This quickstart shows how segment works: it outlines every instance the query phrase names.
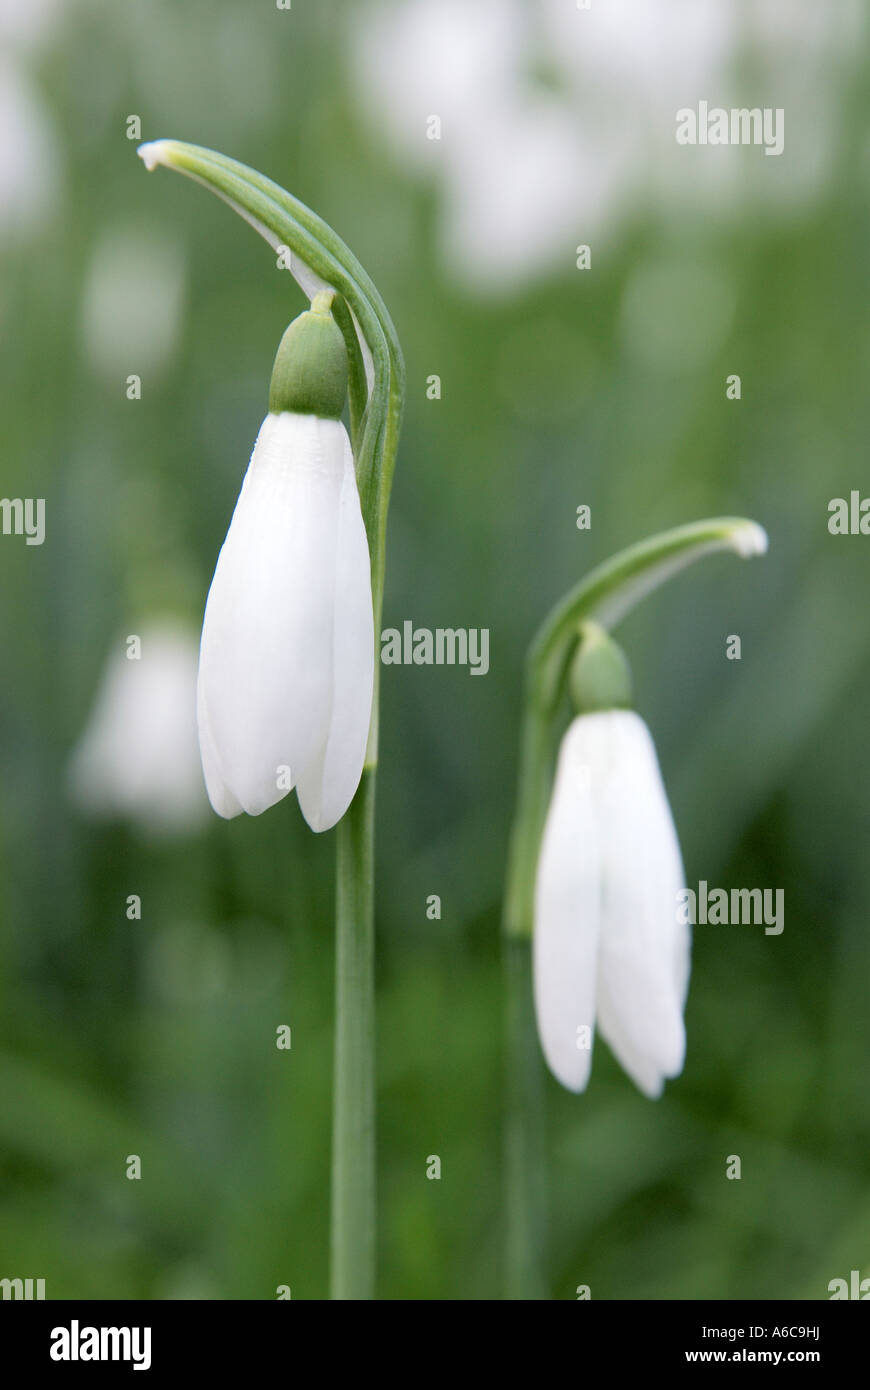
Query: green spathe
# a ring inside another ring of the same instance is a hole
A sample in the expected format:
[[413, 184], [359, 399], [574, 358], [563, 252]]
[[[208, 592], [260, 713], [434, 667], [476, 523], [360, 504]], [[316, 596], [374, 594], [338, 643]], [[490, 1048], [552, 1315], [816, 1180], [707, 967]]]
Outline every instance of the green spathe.
[[569, 683], [572, 701], [576, 710], [580, 714], [631, 706], [631, 679], [629, 666], [623, 651], [601, 626], [591, 621], [582, 625], [579, 645], [570, 670]]
[[340, 419], [347, 395], [348, 363], [345, 339], [332, 314], [332, 294], [325, 292], [316, 295], [309, 310], [301, 314], [286, 329], [276, 354], [269, 394], [269, 412], [275, 414], [286, 412], [313, 415], [323, 419]]

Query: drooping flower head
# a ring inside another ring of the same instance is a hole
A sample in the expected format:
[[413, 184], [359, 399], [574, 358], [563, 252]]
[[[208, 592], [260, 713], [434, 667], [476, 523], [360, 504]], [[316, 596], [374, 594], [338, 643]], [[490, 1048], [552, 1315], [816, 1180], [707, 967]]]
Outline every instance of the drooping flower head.
[[374, 632], [369, 552], [349, 439], [341, 418], [348, 386], [345, 341], [331, 314], [331, 294], [317, 294], [310, 309], [291, 324], [280, 343], [272, 378], [269, 402], [209, 592], [202, 632], [197, 703], [201, 755], [209, 799], [219, 815], [260, 814], [295, 787], [304, 816], [313, 830], [327, 830], [341, 818], [353, 798], [362, 773], [371, 714], [374, 665]]
[[657, 1098], [665, 1081], [682, 1071], [685, 1048], [683, 1014], [690, 968], [689, 928], [677, 921], [677, 894], [684, 886], [680, 850], [651, 735], [642, 719], [631, 710], [628, 668], [620, 649], [599, 627], [585, 625], [570, 681], [576, 715], [563, 738], [539, 857], [535, 895], [534, 950], [535, 1002], [541, 1043], [550, 1068], [561, 1084], [579, 1093], [589, 1080], [594, 1036], [599, 1031], [628, 1074], [646, 1095]]

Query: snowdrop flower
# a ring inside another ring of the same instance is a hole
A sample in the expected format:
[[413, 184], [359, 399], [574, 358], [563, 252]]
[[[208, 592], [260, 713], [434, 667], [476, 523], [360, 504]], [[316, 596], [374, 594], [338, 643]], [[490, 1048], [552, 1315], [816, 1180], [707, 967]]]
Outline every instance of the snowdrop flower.
[[0, 52], [0, 127], [5, 133], [0, 149], [0, 241], [6, 242], [27, 234], [56, 211], [57, 189], [61, 176], [59, 152], [48, 112], [37, 88], [30, 80], [23, 64], [18, 63], [6, 53]]
[[197, 659], [196, 633], [175, 619], [165, 618], [151, 621], [123, 647], [120, 643], [107, 662], [89, 722], [74, 752], [69, 771], [71, 797], [89, 815], [126, 817], [150, 834], [180, 833], [202, 822], [207, 808], [200, 774], [194, 713]]
[[373, 695], [374, 635], [369, 553], [349, 438], [340, 418], [346, 394], [347, 364], [344, 340], [330, 313], [331, 294], [317, 294], [310, 309], [291, 324], [278, 347], [267, 416], [262, 424], [209, 592], [202, 631], [197, 706], [202, 763], [211, 806], [223, 817], [262, 813], [295, 787], [303, 814], [313, 830], [327, 830], [341, 818], [353, 798], [363, 770]]
[[0, 245], [32, 234], [35, 229], [57, 217], [60, 190], [63, 180], [62, 158], [55, 123], [34, 72], [42, 49], [58, 43], [63, 27], [63, 12], [70, 7], [70, 0], [0, 0], [0, 129], [4, 134], [0, 147]]
[[156, 376], [170, 360], [179, 336], [186, 270], [176, 241], [155, 230], [141, 227], [141, 218], [138, 226], [118, 224], [104, 231], [96, 244], [85, 276], [81, 314], [81, 337], [85, 355], [91, 367], [107, 381], [116, 382], [120, 364], [136, 364], [129, 367], [141, 376]]
[[[583, 9], [567, 0], [475, 0], [382, 0], [359, 8], [349, 32], [349, 54], [364, 107], [405, 164], [440, 184], [442, 251], [455, 276], [478, 293], [519, 287], [538, 275], [573, 266], [575, 245], [615, 237], [640, 206], [672, 218], [676, 207], [744, 217], [746, 202], [799, 201], [811, 198], [833, 168], [843, 101], [863, 38], [864, 20], [858, 0], [818, 8], [812, 17], [782, 0], [658, 0], [612, 0]], [[685, 150], [675, 142], [675, 113], [703, 96], [726, 107], [746, 107], [745, 72], [747, 52], [763, 76], [760, 90], [777, 92], [776, 105], [788, 108], [790, 156], [781, 161], [746, 159], [739, 148]], [[436, 139], [427, 136], [427, 123], [436, 114], [442, 125]]]
[[627, 707], [630, 687], [623, 654], [601, 629], [588, 625], [572, 673], [572, 689], [579, 712], [563, 738], [538, 864], [535, 897], [534, 960], [535, 1005], [542, 1047], [551, 1070], [563, 1085], [578, 1093], [587, 1087], [596, 1026], [636, 1085], [650, 1098], [660, 1095], [665, 1080], [681, 1073], [685, 1048], [683, 1014], [689, 975], [690, 929], [677, 921], [677, 894], [684, 886], [680, 849], [650, 733], [642, 719]]

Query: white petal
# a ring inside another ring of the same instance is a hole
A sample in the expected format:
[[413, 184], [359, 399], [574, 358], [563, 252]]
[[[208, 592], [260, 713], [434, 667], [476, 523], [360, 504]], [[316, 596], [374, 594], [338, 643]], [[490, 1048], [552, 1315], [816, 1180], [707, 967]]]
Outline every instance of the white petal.
[[591, 1046], [594, 1033], [597, 957], [600, 921], [600, 847], [581, 720], [576, 720], [563, 738], [551, 803], [542, 840], [536, 882], [534, 941], [534, 993], [540, 1041], [550, 1069], [562, 1084], [577, 1093], [586, 1087], [591, 1064]]
[[608, 992], [608, 986], [599, 980], [597, 1023], [600, 1031], [623, 1068], [642, 1092], [652, 1100], [661, 1097], [664, 1085], [664, 1075], [650, 1057], [635, 1049], [626, 1030], [621, 1027], [619, 1015]]
[[352, 452], [347, 441], [339, 509], [332, 659], [333, 667], [332, 701], [327, 739], [320, 756], [299, 772], [298, 797], [303, 814], [314, 831], [330, 829], [343, 815], [355, 794], [363, 769], [371, 712], [374, 673], [374, 636], [369, 552], [356, 482]]
[[[337, 584], [346, 562], [339, 554], [339, 536], [345, 529], [348, 436], [340, 422], [287, 413], [267, 416], [260, 431], [209, 594], [202, 634], [199, 681], [200, 737], [207, 779], [226, 790], [249, 814], [258, 814], [275, 803], [324, 759], [333, 719]], [[372, 692], [361, 682], [360, 704], [367, 700], [366, 727]], [[357, 759], [361, 769], [366, 737], [362, 734]], [[371, 611], [370, 583], [367, 565], [365, 590]], [[212, 799], [219, 813], [221, 796]]]
[[215, 811], [225, 819], [230, 819], [240, 814], [243, 808], [224, 783], [217, 752], [211, 732], [207, 709], [205, 705], [203, 683], [197, 680], [197, 717], [200, 753], [204, 780], [210, 803]]
[[607, 771], [593, 782], [602, 844], [602, 915], [598, 975], [599, 1025], [613, 1052], [643, 1091], [653, 1096], [660, 1092], [663, 1078], [676, 1076], [682, 1070], [685, 1048], [683, 1014], [689, 971], [690, 929], [678, 921], [677, 894], [685, 886], [680, 851], [652, 740], [644, 722], [631, 711], [614, 711], [584, 717], [589, 733], [594, 729], [599, 749], [606, 750]]

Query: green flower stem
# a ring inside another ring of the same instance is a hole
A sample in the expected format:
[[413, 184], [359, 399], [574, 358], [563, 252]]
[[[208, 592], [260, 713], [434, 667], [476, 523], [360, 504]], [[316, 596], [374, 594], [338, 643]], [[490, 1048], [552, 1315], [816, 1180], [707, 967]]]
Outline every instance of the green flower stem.
[[507, 936], [531, 936], [531, 906], [540, 837], [546, 815], [550, 791], [554, 746], [553, 723], [528, 682], [523, 712], [520, 744], [517, 801], [509, 845], [504, 905], [503, 928]]
[[532, 1000], [531, 957], [527, 942], [520, 938], [502, 936], [505, 1001], [505, 1085], [506, 1107], [504, 1140], [505, 1205], [505, 1297], [509, 1300], [542, 1300], [550, 1297], [547, 1282], [546, 1152], [544, 1114], [544, 1080]]
[[336, 293], [332, 306], [333, 316], [344, 337], [348, 355], [348, 395], [350, 436], [355, 459], [361, 446], [368, 394], [364, 363], [353, 317], [344, 298]]
[[618, 553], [584, 578], [551, 610], [534, 639], [528, 654], [516, 808], [509, 849], [502, 928], [509, 936], [532, 936], [534, 884], [538, 852], [549, 798], [557, 721], [568, 672], [583, 622], [594, 621], [606, 630], [615, 626], [648, 594], [702, 556], [728, 549], [743, 557], [764, 553], [766, 534], [756, 523], [740, 518], [715, 518], [666, 531]]
[[375, 1293], [376, 1239], [376, 1177], [374, 1047], [374, 821], [376, 770], [365, 771], [354, 801], [337, 828], [336, 926], [336, 976], [332, 1166], [331, 1297], [336, 1300], [371, 1300]]
[[[225, 200], [275, 249], [286, 246], [291, 254], [291, 266], [310, 297], [323, 288], [334, 289], [333, 313], [348, 346], [350, 428], [362, 509], [370, 549], [374, 630], [380, 632], [384, 586], [387, 513], [404, 403], [405, 369], [397, 334], [378, 290], [348, 247], [322, 219], [278, 185], [256, 171], [212, 150], [165, 139], [139, 149], [149, 169], [161, 164], [188, 175]], [[343, 1299], [370, 1299], [375, 1293], [374, 1007], [373, 954], [374, 804], [378, 741], [380, 667], [376, 659], [372, 714], [365, 770], [358, 793], [337, 831], [336, 953], [336, 1038], [334, 1091], [332, 1227], [332, 1297]], [[367, 365], [361, 339], [371, 359]]]

